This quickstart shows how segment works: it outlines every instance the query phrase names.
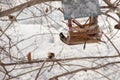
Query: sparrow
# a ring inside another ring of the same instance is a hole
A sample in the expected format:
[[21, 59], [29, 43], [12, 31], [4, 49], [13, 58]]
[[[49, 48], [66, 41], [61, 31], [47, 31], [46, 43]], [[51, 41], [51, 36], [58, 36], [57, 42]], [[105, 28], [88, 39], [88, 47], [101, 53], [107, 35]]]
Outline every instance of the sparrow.
[[53, 59], [55, 56], [56, 55], [52, 52], [49, 52], [48, 55], [48, 59]]
[[117, 24], [113, 27], [116, 29], [120, 29], [120, 24]]
[[67, 38], [62, 34], [64, 33], [60, 33], [59, 36], [60, 36], [60, 40], [64, 42], [65, 44], [67, 40]]
[[17, 21], [15, 16], [11, 15], [8, 15], [9, 20], [12, 21]]

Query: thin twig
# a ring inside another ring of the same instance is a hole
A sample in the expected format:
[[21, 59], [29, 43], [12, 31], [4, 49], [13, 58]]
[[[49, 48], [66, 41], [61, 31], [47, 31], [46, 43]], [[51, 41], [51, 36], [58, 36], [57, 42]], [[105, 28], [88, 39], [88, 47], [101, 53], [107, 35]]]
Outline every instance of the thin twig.
[[120, 61], [115, 61], [117, 62], [112, 62], [100, 65], [100, 66], [91, 67], [85, 68], [81, 68], [70, 72], [66, 72], [55, 76], [49, 79], [50, 80], [56, 78], [62, 77], [68, 75], [82, 71], [88, 70], [86, 71], [91, 70], [95, 70], [108, 66], [112, 64], [120, 64]]
[[35, 80], [37, 80], [42, 69], [46, 61], [46, 59], [45, 59], [42, 65], [41, 66], [41, 67], [38, 72], [35, 78]]

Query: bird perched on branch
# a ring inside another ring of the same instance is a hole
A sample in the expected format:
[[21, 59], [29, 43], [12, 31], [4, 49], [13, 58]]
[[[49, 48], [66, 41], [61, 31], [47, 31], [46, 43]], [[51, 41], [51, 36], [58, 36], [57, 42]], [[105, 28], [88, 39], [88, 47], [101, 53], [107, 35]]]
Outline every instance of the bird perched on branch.
[[48, 55], [48, 59], [53, 59], [55, 56], [56, 55], [52, 52], [49, 52]]
[[66, 43], [67, 38], [62, 34], [64, 33], [60, 33], [59, 36], [61, 41], [65, 42]]
[[120, 29], [120, 23], [119, 23], [115, 25], [114, 28], [116, 29]]
[[12, 21], [17, 21], [15, 16], [11, 15], [8, 15], [9, 20]]

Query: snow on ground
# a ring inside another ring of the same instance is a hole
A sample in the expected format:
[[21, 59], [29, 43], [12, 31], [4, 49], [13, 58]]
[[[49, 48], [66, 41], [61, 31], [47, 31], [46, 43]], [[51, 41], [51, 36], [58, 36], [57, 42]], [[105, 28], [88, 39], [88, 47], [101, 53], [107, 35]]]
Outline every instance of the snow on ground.
[[[27, 24], [15, 23], [15, 27], [10, 28], [7, 32], [7, 34], [9, 34], [14, 42], [16, 43], [20, 50], [21, 50], [22, 54], [16, 50], [13, 50], [13, 54], [12, 55], [19, 57], [26, 57], [26, 56], [30, 51], [32, 54], [32, 59], [43, 59], [47, 57], [47, 53], [50, 52], [54, 52], [57, 59], [58, 58], [64, 58], [77, 57], [96, 56], [106, 56], [113, 55], [117, 54], [117, 53], [111, 44], [103, 35], [102, 40], [108, 41], [107, 42], [107, 44], [101, 42], [92, 44], [86, 44], [86, 46], [85, 51], [83, 48], [84, 44], [75, 45], [69, 46], [71, 45], [67, 45], [60, 41], [59, 37], [59, 33], [62, 32], [66, 33], [67, 32], [66, 26], [67, 25], [60, 21], [64, 20], [62, 15], [59, 15], [59, 16], [54, 13], [54, 14], [48, 16], [53, 17], [53, 18], [58, 24], [51, 22], [52, 23], [48, 25], [48, 23], [46, 24], [36, 24], [30, 25], [32, 24]], [[92, 71], [88, 71], [87, 73], [85, 72], [80, 72], [75, 75], [71, 80], [94, 80], [107, 80], [105, 79], [104, 79], [99, 75]], [[104, 21], [103, 16], [100, 16], [99, 19], [99, 24], [101, 29], [110, 37], [114, 35], [117, 31], [118, 30], [113, 29], [113, 27], [116, 23], [113, 21], [111, 22], [112, 30], [111, 35], [108, 31], [108, 27], [109, 25]], [[40, 78], [42, 80], [48, 80], [48, 78], [56, 74], [66, 72], [59, 66], [54, 66], [54, 68], [50, 73], [46, 71]], [[35, 72], [28, 74], [24, 76], [20, 77], [20, 80], [33, 80], [34, 76], [35, 78], [36, 70]], [[74, 61], [69, 62], [72, 64], [73, 63], [77, 65], [86, 66], [96, 65], [93, 63], [91, 63], [87, 61], [78, 62]], [[120, 33], [118, 31], [118, 33], [112, 40], [119, 50], [120, 45], [119, 42], [120, 38], [119, 37]], [[22, 70], [19, 70], [19, 68], [24, 67], [22, 68], [26, 67], [24, 65], [22, 66], [17, 66], [18, 69], [15, 70], [16, 71], [10, 74], [15, 75], [18, 73], [20, 73], [24, 71]], [[65, 66], [67, 69], [72, 70], [79, 68], [80, 67], [75, 67]], [[42, 64], [34, 64], [32, 68], [29, 69], [30, 71], [31, 70], [37, 67], [37, 68]], [[112, 71], [107, 69], [105, 70], [100, 69], [102, 70], [99, 71], [103, 71], [106, 75], [108, 75], [107, 71], [108, 72]], [[63, 80], [69, 80], [67, 79], [71, 76], [69, 75], [70, 76], [63, 77], [59, 80], [65, 79]], [[117, 73], [109, 78], [114, 79], [117, 80], [117, 78], [115, 79], [114, 76], [119, 74], [117, 74]], [[104, 63], [106, 62], [105, 60], [101, 61], [102, 60], [96, 62], [100, 62], [100, 61]], [[56, 20], [56, 16], [60, 18]], [[28, 71], [28, 69], [25, 69], [24, 70], [25, 71]], [[19, 43], [17, 42], [22, 41]], [[45, 70], [44, 68], [43, 72]], [[99, 79], [97, 78], [100, 77]], [[52, 31], [52, 35], [51, 33]], [[29, 63], [28, 65], [30, 65]], [[56, 5], [57, 7], [57, 4]]]
[[[19, 41], [23, 39], [29, 38], [30, 36], [30, 39], [24, 41], [18, 44], [19, 48], [23, 49], [23, 52], [25, 56], [28, 52], [32, 52], [32, 56], [33, 54], [34, 58], [38, 58], [45, 57], [47, 52], [53, 52], [57, 55], [61, 50], [62, 49], [63, 49], [61, 53], [61, 56], [59, 54], [59, 57], [64, 57], [79, 56], [90, 56], [101, 55], [99, 54], [104, 55], [108, 55], [109, 52], [109, 54], [110, 55], [115, 52], [114, 48], [112, 47], [110, 43], [105, 44], [100, 42], [100, 43], [91, 44], [87, 44], [85, 50], [83, 49], [83, 45], [85, 44], [75, 45], [71, 46], [67, 45], [60, 41], [59, 36], [60, 31], [55, 30], [54, 28], [52, 29], [51, 30], [52, 34], [53, 32], [53, 36], [50, 32], [49, 28], [47, 26], [39, 25], [21, 25], [17, 24], [16, 26], [18, 27], [13, 28], [13, 33], [11, 29], [10, 30], [10, 34], [14, 34], [11, 36], [15, 35], [13, 36], [19, 36], [17, 37], [13, 37], [16, 38], [12, 40]], [[117, 43], [119, 39], [120, 38], [113, 38], [114, 40], [114, 44], [118, 46], [119, 47], [120, 45], [118, 44]], [[105, 37], [102, 38], [105, 39]], [[110, 53], [112, 51], [114, 52]], [[32, 36], [35, 35], [37, 36]], [[115, 36], [118, 37], [120, 36]], [[31, 45], [33, 46], [30, 46]], [[27, 49], [24, 49], [25, 48]]]
[[[10, 31], [7, 31], [7, 34], [12, 34], [12, 37], [11, 35], [13, 41], [18, 42], [23, 39], [27, 39], [26, 40], [21, 42], [22, 43], [17, 44], [17, 45], [20, 49], [25, 57], [26, 57], [27, 53], [30, 52], [32, 53], [32, 59], [43, 59], [47, 57], [47, 53], [50, 52], [54, 52], [56, 56], [56, 58], [63, 58], [78, 57], [95, 56], [102, 56], [117, 55], [117, 53], [113, 47], [108, 41], [107, 44], [101, 42], [92, 44], [86, 44], [86, 46], [85, 51], [83, 48], [84, 44], [75, 45], [69, 46], [71, 45], [67, 45], [60, 41], [59, 36], [59, 34], [62, 30], [62, 28], [59, 28], [58, 32], [55, 28], [48, 28], [48, 26], [46, 25], [32, 25], [26, 24], [28, 25], [20, 24], [15, 24], [16, 27], [10, 29]], [[77, 78], [77, 80], [93, 80], [94, 77], [94, 80], [106, 80], [103, 78], [97, 78], [101, 76], [99, 75], [95, 76], [95, 74], [93, 71], [89, 71], [86, 73], [87, 72], [78, 73], [70, 80], [75, 80], [73, 79]], [[52, 73], [45, 72], [41, 77], [40, 76], [41, 80], [48, 80], [48, 78], [56, 74], [65, 72], [64, 70], [58, 69], [61, 67], [57, 66], [50, 72]], [[73, 61], [74, 64], [78, 65], [78, 64], [82, 66], [90, 66], [93, 64], [86, 61], [79, 62]], [[119, 50], [120, 44], [118, 44], [119, 40], [119, 32], [112, 40], [114, 43], [118, 48]], [[28, 77], [30, 77], [30, 74], [26, 74], [27, 77], [21, 77], [22, 80], [28, 80], [26, 79], [33, 80], [33, 79]], [[78, 68], [75, 67], [70, 67], [66, 66], [66, 69], [73, 70]], [[65, 80], [69, 80], [67, 79], [71, 76], [70, 75], [65, 77], [60, 78], [60, 80], [64, 79]], [[22, 72], [22, 70], [17, 70], [16, 73]], [[103, 35], [102, 39], [107, 41], [107, 40]], [[31, 73], [32, 77], [36, 77], [32, 74], [36, 74], [35, 73]], [[65, 26], [65, 24], [61, 22], [62, 23], [60, 24]], [[103, 60], [102, 62], [104, 63], [107, 62]], [[107, 29], [103, 30], [106, 32], [107, 32]], [[117, 31], [115, 30], [112, 32], [114, 33]], [[112, 36], [110, 35], [107, 33], [108, 36]], [[52, 35], [50, 32], [50, 31], [53, 33]], [[13, 54], [14, 55], [18, 54], [17, 53]], [[38, 65], [42, 65], [40, 64], [35, 64]], [[18, 57], [22, 57], [20, 56], [18, 55]], [[98, 62], [98, 63], [102, 60], [96, 62]], [[70, 63], [72, 64], [72, 60]], [[27, 70], [24, 71], [28, 71], [28, 68]], [[108, 75], [108, 73], [105, 74]], [[118, 75], [120, 74], [115, 74]], [[33, 66], [35, 66], [34, 64]], [[15, 75], [14, 73], [13, 75]], [[66, 30], [65, 31], [66, 33]], [[34, 70], [34, 67], [33, 68]]]

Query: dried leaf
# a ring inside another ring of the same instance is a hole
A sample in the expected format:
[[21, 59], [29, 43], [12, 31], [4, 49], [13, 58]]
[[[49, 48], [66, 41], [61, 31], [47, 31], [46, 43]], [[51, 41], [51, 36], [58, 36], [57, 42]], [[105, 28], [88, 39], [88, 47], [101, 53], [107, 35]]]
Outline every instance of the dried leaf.
[[30, 51], [27, 55], [27, 58], [30, 63], [31, 60], [31, 53]]
[[47, 7], [45, 10], [45, 11], [47, 14], [49, 10], [48, 9]]

